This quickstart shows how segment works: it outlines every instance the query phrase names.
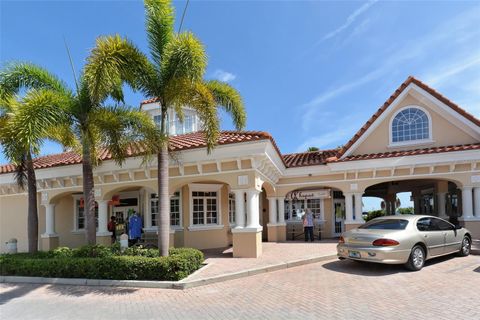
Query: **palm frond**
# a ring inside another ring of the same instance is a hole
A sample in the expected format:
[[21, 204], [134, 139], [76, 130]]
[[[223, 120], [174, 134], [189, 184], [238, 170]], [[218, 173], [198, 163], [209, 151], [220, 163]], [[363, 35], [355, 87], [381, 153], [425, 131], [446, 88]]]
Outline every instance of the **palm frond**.
[[204, 75], [207, 63], [207, 57], [202, 43], [190, 32], [184, 32], [173, 38], [167, 45], [164, 52], [161, 68], [162, 72], [161, 77], [163, 85], [176, 78], [188, 79], [191, 81], [198, 81], [202, 79]]
[[200, 118], [207, 145], [207, 152], [210, 152], [216, 144], [218, 139], [220, 129], [216, 103], [211, 91], [202, 81], [193, 82], [188, 79], [182, 78], [184, 79], [174, 79], [169, 82], [165, 89], [165, 98], [167, 102], [177, 110], [184, 106], [188, 106], [195, 109]]
[[145, 0], [146, 22], [146, 28], [148, 41], [151, 55], [153, 60], [157, 66], [161, 65], [165, 49], [167, 45], [174, 37], [174, 17], [175, 15], [173, 7], [170, 0]]
[[145, 55], [134, 45], [128, 40], [117, 35], [112, 36], [106, 36], [97, 38], [96, 45], [92, 50], [84, 70], [84, 80], [88, 88], [92, 102], [96, 104], [100, 103], [110, 96], [118, 101], [123, 102], [122, 84], [125, 82], [135, 90], [147, 91], [145, 85], [150, 77], [154, 77], [155, 71]]
[[92, 113], [91, 121], [99, 131], [100, 140], [99, 145], [109, 151], [113, 159], [120, 165], [124, 162], [125, 158], [133, 153], [138, 154], [146, 155], [158, 152], [161, 147], [162, 141], [160, 133], [152, 119], [148, 114], [122, 106], [105, 106]]
[[48, 130], [60, 123], [64, 123], [68, 117], [66, 112], [69, 101], [64, 95], [54, 91], [42, 89], [38, 90], [29, 90], [21, 102], [21, 106], [14, 111], [14, 115], [11, 120], [11, 124], [15, 130], [15, 143], [21, 146], [25, 150], [31, 150], [32, 154], [36, 155], [39, 153], [42, 142], [48, 134]]
[[42, 67], [29, 63], [18, 62], [7, 64], [0, 72], [0, 94], [3, 96], [11, 96], [17, 94], [23, 88], [29, 88], [38, 89], [42, 88], [49, 89], [64, 93], [66, 95], [71, 95], [71, 92], [66, 84], [55, 76]]
[[246, 114], [245, 109], [242, 98], [238, 91], [228, 84], [226, 83], [215, 80], [205, 82], [206, 86], [210, 89], [217, 105], [219, 107], [223, 108], [227, 113], [231, 115], [235, 126], [237, 130], [243, 129], [246, 125]]

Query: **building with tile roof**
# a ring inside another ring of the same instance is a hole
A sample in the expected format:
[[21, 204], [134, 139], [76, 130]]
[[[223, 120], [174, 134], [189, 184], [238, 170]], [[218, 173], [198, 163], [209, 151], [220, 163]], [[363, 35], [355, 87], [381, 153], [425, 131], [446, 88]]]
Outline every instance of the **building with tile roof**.
[[[415, 213], [433, 215], [456, 221], [469, 228], [476, 238], [480, 236], [480, 120], [414, 77], [409, 77], [342, 148], [290, 154], [282, 154], [273, 137], [263, 131], [222, 131], [214, 151], [207, 153], [201, 123], [194, 111], [186, 108], [183, 123], [172, 110], [168, 115], [171, 137], [169, 143], [171, 154], [169, 174], [171, 201], [170, 212], [171, 244], [178, 247], [184, 246], [202, 249], [232, 246], [236, 257], [259, 257], [263, 241], [286, 241], [302, 238], [303, 230], [301, 218], [307, 208], [315, 214], [315, 236], [323, 238], [332, 238], [363, 223], [362, 197], [380, 197], [386, 214], [396, 214], [399, 205], [396, 194], [410, 191]], [[132, 147], [127, 152], [128, 157], [122, 166], [115, 165], [106, 149], [99, 153], [101, 164], [95, 170], [95, 194], [97, 205], [97, 242], [108, 244], [111, 238], [106, 224], [111, 215], [119, 221], [117, 234], [124, 232], [129, 212], [135, 211], [142, 215], [145, 241], [155, 243], [158, 211], [156, 158], [145, 164], [141, 156], [141, 148]], [[85, 217], [83, 211], [81, 156], [71, 151], [34, 159], [39, 195], [40, 249], [45, 250], [60, 246], [76, 247], [85, 243]], [[17, 187], [14, 180], [15, 166], [0, 164], [0, 240], [3, 244], [11, 238], [17, 238], [20, 251], [27, 249], [27, 208], [26, 193]], [[141, 102], [141, 108], [159, 122], [158, 102], [155, 98]], [[0, 253], [7, 248], [2, 244]]]

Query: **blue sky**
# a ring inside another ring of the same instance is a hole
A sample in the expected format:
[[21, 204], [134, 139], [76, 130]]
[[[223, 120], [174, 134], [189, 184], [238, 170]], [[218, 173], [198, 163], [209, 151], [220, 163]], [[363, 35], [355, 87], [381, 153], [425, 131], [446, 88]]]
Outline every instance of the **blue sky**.
[[[209, 56], [208, 78], [217, 78], [228, 81], [238, 89], [244, 98], [248, 115], [247, 129], [267, 131], [273, 135], [283, 153], [302, 151], [311, 146], [330, 148], [344, 144], [409, 75], [413, 75], [435, 88], [468, 111], [480, 117], [480, 1], [421, 1], [387, 1], [190, 1], [183, 28], [193, 31], [204, 43]], [[144, 27], [143, 3], [138, 1], [9, 1], [1, 0], [0, 5], [0, 61], [24, 60], [40, 64], [71, 84], [73, 80], [62, 37], [67, 39], [77, 70], [81, 68], [97, 36], [116, 33], [129, 38], [143, 50], [148, 51]], [[138, 106], [142, 96], [129, 92], [125, 100], [129, 105]], [[46, 143], [42, 153], [58, 152], [58, 146]], [[185, 2], [176, 0], [177, 16], [181, 15]], [[223, 124], [224, 129], [231, 128], [231, 121], [225, 117]], [[7, 162], [0, 153], [0, 163]]]

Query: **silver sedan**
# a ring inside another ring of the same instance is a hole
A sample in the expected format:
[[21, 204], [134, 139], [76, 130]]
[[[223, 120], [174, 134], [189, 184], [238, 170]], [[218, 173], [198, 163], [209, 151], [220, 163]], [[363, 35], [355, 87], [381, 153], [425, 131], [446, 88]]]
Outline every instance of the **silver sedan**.
[[436, 257], [453, 253], [457, 253], [461, 256], [466, 256], [470, 254], [472, 240], [471, 233], [465, 228], [457, 226], [437, 217], [422, 215], [398, 215], [375, 218], [359, 227], [343, 233], [337, 246], [337, 254], [339, 259], [347, 259], [388, 264], [404, 264], [410, 270], [416, 271], [422, 268], [426, 260]]

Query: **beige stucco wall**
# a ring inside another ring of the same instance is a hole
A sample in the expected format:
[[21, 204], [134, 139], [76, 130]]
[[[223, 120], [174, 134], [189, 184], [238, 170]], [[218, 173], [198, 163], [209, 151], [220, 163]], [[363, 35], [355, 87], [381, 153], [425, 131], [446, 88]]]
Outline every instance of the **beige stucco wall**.
[[55, 229], [57, 234], [59, 234], [59, 246], [78, 247], [86, 244], [86, 237], [84, 232], [74, 232], [74, 200], [72, 195], [66, 195], [58, 200], [55, 204]]
[[0, 197], [0, 248], [1, 248], [0, 252], [6, 252], [6, 242], [12, 238], [16, 238], [18, 241], [18, 251], [27, 251], [28, 247], [27, 226], [27, 211], [28, 209], [27, 198], [25, 194], [17, 195], [4, 197]]
[[[389, 142], [390, 129], [389, 127], [391, 119], [397, 110], [410, 105], [416, 105], [425, 108], [429, 113], [432, 119], [432, 138], [435, 142], [422, 147], [429, 147], [455, 145], [475, 143], [479, 142], [459, 128], [454, 125], [435, 111], [432, 106], [417, 99], [409, 94], [391, 110], [388, 116], [356, 149], [352, 154], [365, 154], [387, 152], [395, 150], [412, 149], [412, 146], [400, 148], [388, 148]], [[423, 146], [417, 146], [420, 148]]]

